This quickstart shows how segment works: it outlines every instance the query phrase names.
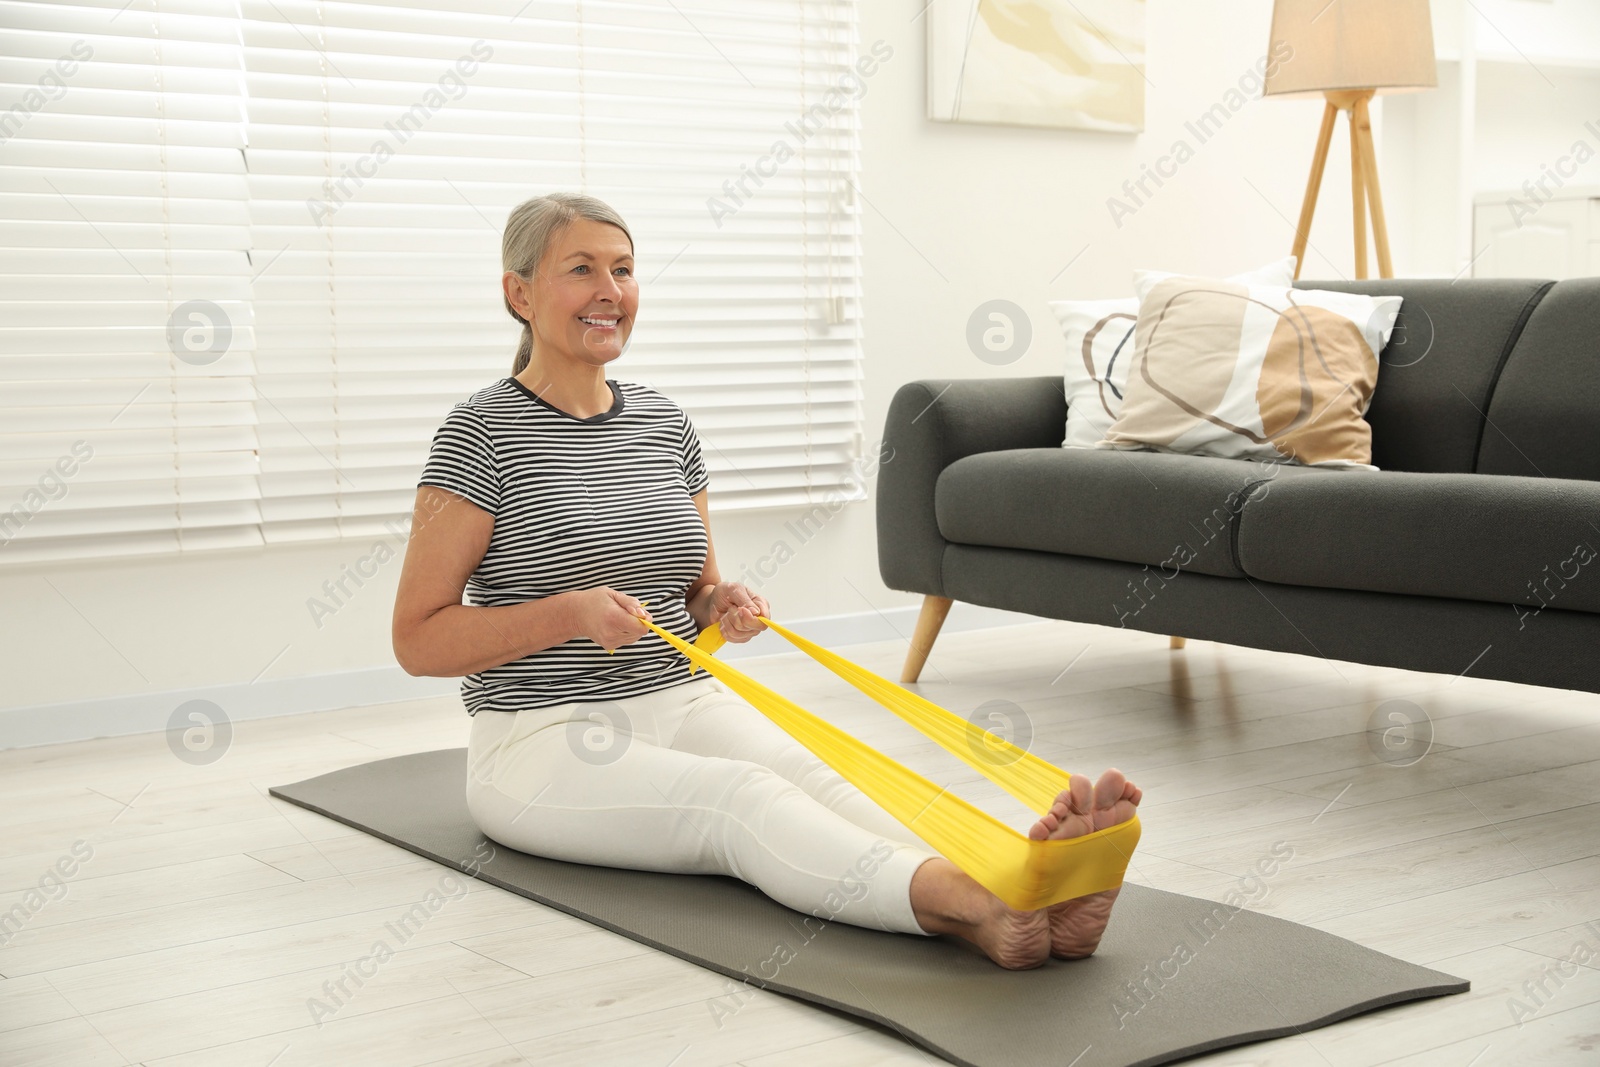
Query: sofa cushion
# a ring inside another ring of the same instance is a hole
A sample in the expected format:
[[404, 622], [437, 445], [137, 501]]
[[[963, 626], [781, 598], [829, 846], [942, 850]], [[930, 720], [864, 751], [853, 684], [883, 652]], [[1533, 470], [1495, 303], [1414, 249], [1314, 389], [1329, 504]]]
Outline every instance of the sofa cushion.
[[1247, 500], [1313, 468], [1229, 459], [1140, 452], [1036, 448], [985, 452], [959, 459], [942, 470], [935, 487], [935, 514], [940, 531], [947, 541], [980, 546], [1025, 549], [1090, 557], [1233, 577], [1244, 575], [1234, 562], [1232, 542], [1236, 521]]
[[[1253, 501], [1239, 523], [1237, 560], [1249, 576], [1273, 583], [1443, 597], [1600, 613], [1600, 483], [1490, 475], [1352, 471], [1321, 473], [1325, 476], [1281, 480], [1268, 495]], [[1519, 610], [1508, 626], [1526, 625], [1527, 611]]]
[[1477, 470], [1484, 473], [1600, 480], [1600, 328], [1600, 278], [1575, 278], [1556, 283], [1534, 310], [1504, 366], [1487, 409], [1487, 418]]
[[1552, 282], [1521, 279], [1462, 279], [1458, 280], [1372, 279], [1355, 281], [1298, 281], [1297, 287], [1376, 295], [1399, 294], [1405, 299], [1381, 358], [1377, 385], [1365, 418], [1372, 428], [1372, 464], [1384, 470], [1469, 473], [1477, 470], [1477, 455], [1494, 382], [1524, 324]]

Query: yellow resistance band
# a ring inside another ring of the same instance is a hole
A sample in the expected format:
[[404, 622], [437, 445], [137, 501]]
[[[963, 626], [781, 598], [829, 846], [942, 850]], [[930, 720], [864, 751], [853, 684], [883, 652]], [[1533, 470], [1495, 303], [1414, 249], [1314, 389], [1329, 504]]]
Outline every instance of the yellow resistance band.
[[[692, 645], [646, 619], [640, 620], [691, 659], [690, 673], [704, 667], [989, 891], [1016, 910], [1033, 910], [1120, 886], [1141, 832], [1138, 815], [1118, 825], [1072, 839], [1035, 841], [712, 656], [724, 642], [719, 625], [703, 630]], [[1069, 784], [1070, 774], [939, 706], [807, 640], [767, 618], [759, 617], [767, 626], [1018, 799], [1033, 812], [1045, 813]]]

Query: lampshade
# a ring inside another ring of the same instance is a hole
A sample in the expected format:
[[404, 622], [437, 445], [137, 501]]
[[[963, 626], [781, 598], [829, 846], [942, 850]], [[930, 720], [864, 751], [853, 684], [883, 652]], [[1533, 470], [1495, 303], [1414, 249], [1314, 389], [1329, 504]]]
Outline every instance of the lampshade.
[[1275, 0], [1268, 53], [1277, 66], [1265, 79], [1264, 95], [1308, 94], [1337, 90], [1405, 91], [1437, 86], [1437, 80], [1429, 0]]

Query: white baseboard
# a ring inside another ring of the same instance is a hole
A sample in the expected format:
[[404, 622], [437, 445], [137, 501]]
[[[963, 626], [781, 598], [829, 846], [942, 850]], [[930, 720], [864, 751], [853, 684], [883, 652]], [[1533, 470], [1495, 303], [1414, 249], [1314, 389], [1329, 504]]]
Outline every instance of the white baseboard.
[[[168, 730], [175, 709], [192, 700], [206, 700], [224, 710], [230, 722], [455, 695], [459, 692], [459, 679], [412, 677], [395, 665], [326, 674], [0, 709], [0, 750]], [[919, 608], [907, 607], [884, 611], [819, 617], [788, 624], [797, 633], [828, 648], [883, 641], [909, 642]], [[941, 631], [948, 632], [1034, 623], [1039, 617], [956, 602]], [[776, 635], [766, 634], [745, 645], [724, 645], [718, 657], [730, 660], [793, 652], [793, 648]]]

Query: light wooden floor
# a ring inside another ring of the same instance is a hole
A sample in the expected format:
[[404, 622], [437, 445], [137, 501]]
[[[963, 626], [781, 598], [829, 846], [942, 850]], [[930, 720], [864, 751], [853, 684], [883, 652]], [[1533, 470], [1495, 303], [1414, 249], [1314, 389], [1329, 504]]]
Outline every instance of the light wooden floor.
[[[346, 1063], [464, 1067], [542, 1063], [774, 1067], [932, 1064], [934, 1059], [887, 1032], [780, 996], [759, 993], [718, 1030], [707, 1004], [730, 990], [727, 979], [482, 883], [442, 909], [318, 1028], [307, 1005], [384, 935], [385, 926], [440, 883], [441, 866], [265, 795], [266, 787], [398, 753], [464, 745], [468, 719], [455, 701], [439, 700], [240, 723], [227, 756], [208, 768], [177, 761], [159, 734], [1, 753], [0, 912], [10, 909], [76, 841], [93, 850], [60, 899], [33, 900], [31, 919], [0, 952], [0, 1064], [295, 1067]], [[1119, 766], [1145, 789], [1144, 839], [1129, 878], [1165, 889], [1218, 899], [1277, 840], [1295, 849], [1258, 908], [1472, 980], [1472, 993], [1393, 1008], [1301, 1035], [1195, 1059], [1202, 1064], [1453, 1065], [1600, 1063], [1600, 922], [1600, 844], [1600, 697], [1388, 670], [1197, 643], [1172, 653], [1162, 637], [1054, 622], [942, 636], [924, 674], [923, 692], [962, 715], [993, 699], [1015, 704], [1039, 754], [1076, 772]], [[971, 781], [972, 774], [808, 660], [792, 655], [744, 662], [752, 673], [937, 779]], [[1428, 714], [1435, 741], [1422, 759], [1379, 760], [1367, 727], [1375, 706], [1408, 699]], [[903, 642], [843, 650], [875, 671], [897, 678]], [[1022, 827], [1030, 816], [980, 782], [958, 790]], [[1587, 966], [1552, 971], [1582, 943]], [[1512, 997], [1535, 1012], [1517, 1027]], [[1545, 976], [1539, 1003], [1523, 988]]]

